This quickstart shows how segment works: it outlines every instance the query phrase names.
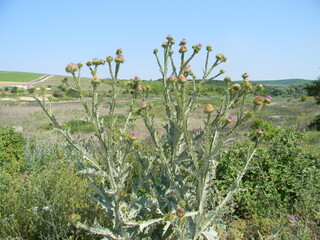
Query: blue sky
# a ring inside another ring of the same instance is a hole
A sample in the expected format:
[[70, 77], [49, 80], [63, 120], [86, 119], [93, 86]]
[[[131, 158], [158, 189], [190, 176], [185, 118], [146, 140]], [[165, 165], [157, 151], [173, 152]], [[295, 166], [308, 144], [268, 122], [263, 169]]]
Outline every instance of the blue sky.
[[[248, 72], [252, 80], [296, 78], [315, 79], [320, 75], [320, 0], [227, 0], [223, 1], [209, 0], [157, 0], [127, 0], [117, 1], [101, 0], [89, 1], [79, 0], [75, 1], [63, 0], [46, 1], [40, 0], [0, 0], [0, 71], [20, 71], [67, 75], [64, 70], [68, 62], [85, 62], [95, 57], [104, 58], [115, 53], [116, 48], [123, 48], [125, 60], [118, 78], [130, 79], [137, 75], [144, 79], [159, 79], [160, 74], [152, 52], [155, 47], [161, 49], [161, 43], [169, 33], [178, 42], [185, 37], [190, 45], [199, 43], [213, 45], [213, 54], [222, 53], [228, 57], [228, 61], [221, 66], [232, 79], [240, 79], [241, 73]], [[205, 51], [202, 51], [191, 65], [193, 71], [200, 77], [202, 72]], [[88, 72], [83, 73], [88, 76]]]

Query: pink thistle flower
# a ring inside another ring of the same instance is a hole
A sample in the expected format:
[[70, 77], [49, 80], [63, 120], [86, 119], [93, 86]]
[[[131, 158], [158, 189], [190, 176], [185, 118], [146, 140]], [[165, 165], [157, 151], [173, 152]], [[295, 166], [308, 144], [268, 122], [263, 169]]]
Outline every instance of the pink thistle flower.
[[143, 109], [145, 109], [147, 106], [146, 102], [144, 101], [143, 100], [140, 104], [140, 107]]
[[187, 47], [185, 45], [181, 45], [180, 49], [179, 50], [180, 53], [187, 52]]
[[182, 74], [180, 76], [179, 74], [178, 81], [180, 84], [183, 84], [187, 82], [187, 78]]
[[262, 105], [264, 100], [263, 97], [259, 96], [256, 96], [253, 101], [254, 104], [257, 105]]
[[168, 46], [168, 42], [166, 41], [164, 41], [161, 46], [164, 48]]
[[235, 117], [231, 115], [227, 118], [232, 121], [234, 118]]
[[180, 41], [179, 45], [182, 46], [186, 44], [187, 42], [185, 38], [184, 38]]
[[135, 76], [133, 80], [136, 82], [139, 82], [140, 80], [141, 79], [137, 76]]
[[62, 121], [61, 121], [59, 121], [57, 122], [60, 127], [63, 123]]
[[181, 218], [185, 215], [185, 210], [181, 208], [178, 208], [176, 211], [177, 216]]
[[69, 73], [73, 73], [77, 71], [78, 71], [78, 67], [77, 64], [73, 63], [69, 63], [66, 67], [65, 71]]
[[29, 82], [28, 84], [27, 82], [27, 86], [28, 88], [32, 88], [33, 87], [33, 83]]
[[134, 141], [135, 140], [137, 139], [137, 133], [134, 131], [132, 131], [129, 135], [130, 140]]
[[272, 96], [266, 96], [267, 99], [272, 100]]
[[121, 53], [117, 55], [115, 59], [115, 62], [118, 63], [123, 63], [124, 62], [124, 58], [122, 54]]
[[170, 75], [167, 79], [168, 82], [173, 83], [176, 79], [174, 75]]
[[289, 221], [294, 222], [296, 221], [296, 218], [294, 216], [290, 216], [289, 219]]
[[92, 61], [93, 64], [99, 64], [99, 62], [100, 62], [98, 58], [93, 58]]

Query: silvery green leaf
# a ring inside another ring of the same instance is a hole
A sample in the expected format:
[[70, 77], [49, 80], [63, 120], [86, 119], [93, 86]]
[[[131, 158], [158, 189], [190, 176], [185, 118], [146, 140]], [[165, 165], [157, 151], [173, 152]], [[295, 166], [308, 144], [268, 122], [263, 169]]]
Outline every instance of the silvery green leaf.
[[84, 229], [92, 233], [101, 235], [105, 237], [104, 239], [113, 240], [123, 240], [123, 238], [115, 233], [106, 228], [103, 228], [100, 226], [99, 225], [89, 226], [80, 222], [77, 222], [76, 225], [76, 227]]
[[140, 231], [142, 231], [149, 226], [154, 224], [157, 223], [161, 222], [165, 219], [163, 218], [157, 218], [159, 219], [154, 219], [140, 223], [139, 226]]
[[164, 225], [162, 236], [164, 236], [168, 230], [171, 224], [171, 222], [169, 221], [167, 221], [165, 227]]
[[208, 240], [218, 240], [218, 234], [213, 228], [209, 228], [208, 231], [202, 232], [201, 234]]
[[96, 170], [92, 168], [89, 168], [81, 170], [80, 169], [79, 173], [90, 175], [93, 175], [105, 177], [109, 177], [109, 175], [104, 171], [100, 170]]

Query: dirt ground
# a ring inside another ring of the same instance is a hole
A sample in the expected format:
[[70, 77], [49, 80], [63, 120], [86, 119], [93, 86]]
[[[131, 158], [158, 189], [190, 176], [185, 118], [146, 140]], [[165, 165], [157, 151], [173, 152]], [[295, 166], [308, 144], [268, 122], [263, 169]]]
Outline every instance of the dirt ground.
[[[43, 125], [47, 125], [51, 122], [39, 105], [35, 102], [33, 98], [23, 97], [19, 99], [25, 101], [14, 101], [11, 99], [0, 98], [0, 126], [9, 127], [13, 127], [28, 136], [41, 136], [46, 134], [43, 130]], [[51, 108], [58, 121], [66, 122], [73, 119], [77, 120], [81, 120], [85, 118], [82, 104], [79, 102], [65, 102], [61, 103], [55, 103], [51, 104]], [[138, 117], [134, 131], [138, 133], [140, 139], [145, 140], [149, 138], [149, 135], [142, 119]], [[203, 126], [203, 117], [200, 110], [200, 112], [196, 113], [191, 117], [189, 126], [191, 130], [199, 129], [202, 124]], [[155, 118], [157, 128], [160, 132], [164, 133], [163, 125], [164, 121], [163, 116]], [[117, 114], [124, 114], [128, 111], [128, 107], [119, 107], [115, 109]], [[108, 108], [102, 108], [100, 115], [107, 115], [108, 111]]]

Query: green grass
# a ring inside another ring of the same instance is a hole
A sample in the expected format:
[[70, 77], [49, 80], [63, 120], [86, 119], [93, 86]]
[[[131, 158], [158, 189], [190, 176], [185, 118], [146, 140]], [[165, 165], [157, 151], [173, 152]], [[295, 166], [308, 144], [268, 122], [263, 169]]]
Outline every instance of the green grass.
[[0, 71], [0, 81], [17, 82], [28, 82], [36, 79], [44, 75], [45, 74], [34, 73], [18, 72]]

